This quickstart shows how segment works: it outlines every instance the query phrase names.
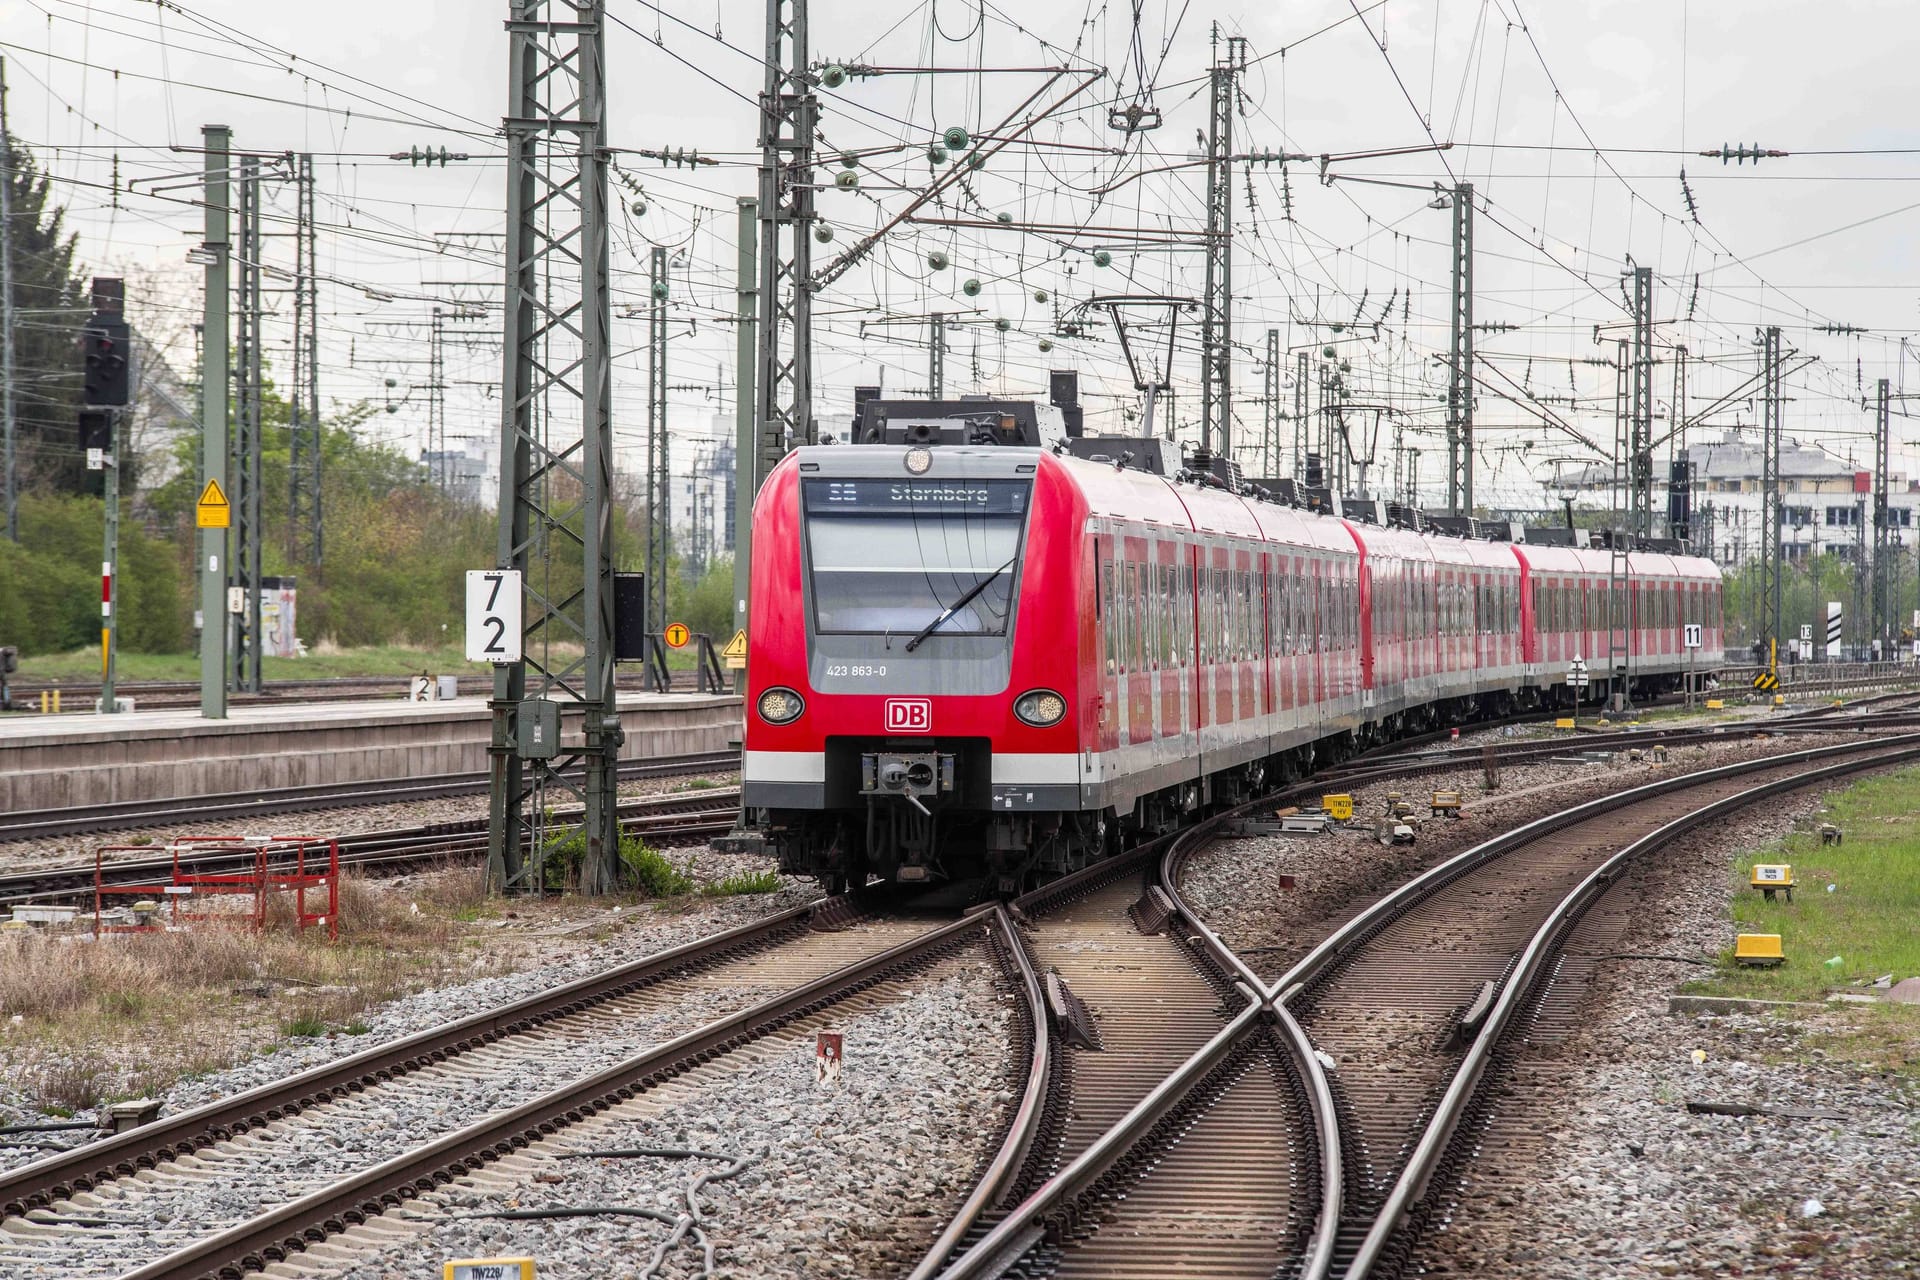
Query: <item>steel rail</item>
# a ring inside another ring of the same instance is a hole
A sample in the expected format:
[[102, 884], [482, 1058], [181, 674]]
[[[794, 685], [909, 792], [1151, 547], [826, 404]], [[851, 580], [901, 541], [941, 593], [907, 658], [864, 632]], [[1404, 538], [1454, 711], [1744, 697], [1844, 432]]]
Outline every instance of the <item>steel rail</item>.
[[[408, 779], [280, 788], [268, 797], [255, 793], [235, 793], [120, 802], [65, 808], [23, 811], [0, 818], [0, 841], [22, 840], [154, 825], [177, 825], [183, 815], [194, 820], [223, 820], [341, 807], [354, 807], [446, 798], [484, 791], [489, 783], [485, 771]], [[626, 779], [738, 770], [741, 758], [737, 752], [716, 752], [621, 762], [621, 776]]]
[[[486, 819], [464, 819], [409, 828], [394, 828], [338, 836], [342, 867], [362, 868], [432, 861], [485, 850]], [[666, 838], [711, 834], [730, 829], [737, 816], [737, 789], [718, 789], [665, 797], [637, 797], [620, 802], [621, 827], [636, 835]], [[51, 866], [25, 871], [0, 873], [0, 906], [63, 897], [93, 889], [95, 866], [90, 862]], [[100, 873], [108, 885], [134, 884], [173, 872], [172, 857], [135, 857], [104, 863]], [[181, 865], [198, 872], [244, 865], [249, 855], [226, 848], [213, 848], [181, 857]], [[561, 810], [555, 816], [565, 818], [569, 811]]]
[[[1400, 1230], [1413, 1205], [1424, 1197], [1501, 1040], [1574, 925], [1611, 886], [1630, 862], [1711, 821], [1773, 796], [1857, 772], [1920, 757], [1920, 735], [1909, 735], [1905, 745], [1761, 784], [1708, 803], [1674, 819], [1617, 851], [1568, 892], [1530, 937], [1473, 1042], [1454, 1073], [1443, 1096], [1345, 1273], [1346, 1280], [1362, 1280], [1370, 1275], [1394, 1234]], [[1773, 759], [1774, 765], [1837, 750], [1825, 748]]]
[[1453, 856], [1393, 890], [1322, 940], [1278, 979], [1263, 989], [1266, 998], [1291, 1005], [1310, 986], [1386, 925], [1420, 901], [1456, 879], [1549, 833], [1613, 810], [1628, 807], [1646, 799], [1744, 773], [1759, 771], [1795, 762], [1876, 749], [1892, 744], [1920, 743], [1920, 733], [1889, 739], [1849, 743], [1778, 754], [1681, 774], [1592, 800], [1522, 825]]
[[454, 1055], [693, 969], [770, 944], [785, 934], [802, 932], [816, 914], [846, 900], [830, 899], [798, 907], [401, 1038], [101, 1140], [0, 1173], [0, 1216], [17, 1216], [71, 1194], [148, 1168], [229, 1137]]
[[1179, 889], [1182, 865], [1215, 830], [1210, 825], [1205, 836], [1192, 843], [1178, 841], [1163, 856], [1160, 873], [1161, 884], [1179, 917], [1198, 935], [1216, 962], [1227, 961], [1250, 991], [1261, 993], [1261, 1003], [1274, 1012], [1278, 1032], [1306, 1086], [1320, 1159], [1321, 1202], [1314, 1231], [1298, 1272], [1298, 1280], [1323, 1280], [1331, 1268], [1344, 1197], [1344, 1172], [1338, 1113], [1328, 1076], [1311, 1040], [1290, 1011], [1267, 996], [1261, 979], [1188, 904]]
[[1036, 1135], [1052, 1078], [1051, 1046], [1047, 1009], [1039, 979], [1020, 933], [1003, 903], [989, 908], [1005, 938], [1010, 955], [1019, 972], [1022, 993], [1033, 1030], [1033, 1046], [1027, 1074], [1027, 1085], [1005, 1138], [975, 1188], [909, 1276], [907, 1280], [929, 1280], [990, 1209], [998, 1207], [1005, 1192], [1022, 1167]]
[[1308, 1038], [1288, 1010], [1273, 1011], [1259, 995], [1262, 985], [1256, 973], [1191, 909], [1178, 889], [1179, 870], [1184, 861], [1215, 836], [1220, 825], [1234, 816], [1311, 788], [1295, 786], [1210, 818], [1185, 830], [1152, 840], [1118, 858], [1099, 863], [1024, 896], [1018, 902], [1027, 909], [1042, 909], [1150, 863], [1154, 852], [1160, 853], [1157, 884], [1193, 941], [1247, 1002], [1239, 1014], [1140, 1099], [1124, 1116], [1014, 1208], [966, 1252], [951, 1259], [949, 1242], [966, 1234], [951, 1228], [911, 1275], [910, 1280], [982, 1280], [999, 1275], [1046, 1236], [1045, 1220], [1080, 1198], [1194, 1093], [1249, 1035], [1272, 1022], [1305, 1081], [1321, 1156], [1321, 1214], [1300, 1273], [1302, 1280], [1322, 1280], [1330, 1267], [1343, 1187], [1337, 1116], [1330, 1084]]
[[1263, 1005], [1249, 992], [1241, 992], [1249, 1001], [1236, 1017], [1147, 1094], [1117, 1123], [1099, 1136], [1067, 1166], [1041, 1185], [970, 1249], [938, 1273], [938, 1280], [986, 1280], [999, 1276], [1047, 1234], [1040, 1221], [1087, 1190], [1176, 1107], [1233, 1051], [1242, 1038], [1263, 1024]]
[[636, 1096], [663, 1081], [869, 987], [895, 972], [911, 969], [958, 946], [984, 925], [998, 929], [1005, 916], [976, 914], [957, 919], [741, 1011], [716, 1020], [657, 1047], [358, 1173], [185, 1247], [122, 1276], [121, 1280], [226, 1280], [287, 1260], [309, 1247], [557, 1131]]

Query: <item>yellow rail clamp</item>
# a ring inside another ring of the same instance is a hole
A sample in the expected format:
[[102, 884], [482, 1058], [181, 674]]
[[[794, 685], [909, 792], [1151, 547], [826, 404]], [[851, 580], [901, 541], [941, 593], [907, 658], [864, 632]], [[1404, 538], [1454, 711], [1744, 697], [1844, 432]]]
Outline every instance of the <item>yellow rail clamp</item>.
[[1707, 699], [1705, 702], [1705, 708], [1709, 710], [1720, 710], [1724, 709], [1724, 700], [1720, 699]]
[[1328, 794], [1321, 797], [1322, 808], [1335, 820], [1344, 822], [1352, 819], [1354, 812], [1354, 801], [1351, 794]]
[[1795, 881], [1789, 864], [1755, 864], [1751, 869], [1750, 882], [1752, 887], [1761, 889], [1767, 901], [1774, 900], [1776, 892], [1784, 890], [1788, 901], [1792, 902], [1792, 894]]
[[497, 1258], [454, 1260], [445, 1262], [443, 1269], [443, 1280], [536, 1280], [535, 1261], [532, 1257], [501, 1257]]
[[1553, 722], [1556, 729], [1568, 729], [1570, 730], [1575, 728], [1575, 720], [1570, 717], [1560, 717]]
[[1785, 963], [1779, 934], [1739, 934], [1736, 939], [1735, 959], [1739, 965], [1754, 967], [1773, 967]]

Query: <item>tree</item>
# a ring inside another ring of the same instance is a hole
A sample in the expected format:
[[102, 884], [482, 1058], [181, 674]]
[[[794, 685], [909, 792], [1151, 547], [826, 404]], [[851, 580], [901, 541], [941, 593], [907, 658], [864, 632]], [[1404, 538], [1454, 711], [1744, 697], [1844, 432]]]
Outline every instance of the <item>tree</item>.
[[74, 261], [78, 235], [64, 228], [65, 207], [50, 200], [51, 177], [41, 172], [33, 155], [10, 133], [5, 138], [5, 171], [0, 178], [8, 183], [10, 200], [9, 239], [15, 311], [16, 451], [21, 487], [78, 492], [86, 475], [75, 423], [82, 383], [78, 336], [89, 313], [88, 290]]

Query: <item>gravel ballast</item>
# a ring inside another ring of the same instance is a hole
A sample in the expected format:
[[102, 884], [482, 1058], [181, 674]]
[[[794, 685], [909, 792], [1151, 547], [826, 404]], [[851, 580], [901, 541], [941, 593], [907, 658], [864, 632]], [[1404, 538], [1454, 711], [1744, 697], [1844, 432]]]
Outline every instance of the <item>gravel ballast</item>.
[[[585, 919], [569, 916], [563, 932], [544, 926], [538, 904], [522, 904], [519, 912], [474, 927], [500, 935], [512, 951], [546, 956], [548, 960], [512, 972], [426, 989], [368, 1011], [361, 1020], [365, 1033], [287, 1038], [229, 1068], [176, 1082], [161, 1098], [166, 1115], [238, 1094], [313, 1066], [419, 1032], [485, 1008], [505, 1004], [618, 965], [631, 962], [817, 899], [817, 885], [790, 882], [777, 893], [699, 900], [683, 911], [660, 910], [651, 904], [588, 908]], [[59, 1069], [62, 1050], [56, 1046], [17, 1047], [0, 1025], [0, 1054], [10, 1067], [0, 1077], [0, 1124], [29, 1124], [63, 1119], [40, 1111], [30, 1090], [34, 1073]], [[26, 1163], [88, 1135], [53, 1133], [0, 1139], [0, 1169]], [[726, 875], [731, 863], [727, 855], [703, 856], [700, 863]], [[612, 935], [597, 942], [588, 935], [607, 931]], [[129, 1073], [138, 1067], [137, 1057], [124, 1064]], [[408, 884], [399, 881], [393, 891], [404, 893]], [[486, 954], [475, 952], [474, 964], [483, 963]]]
[[[1851, 1061], [1841, 1044], [1859, 1020], [1887, 1012], [1855, 1005], [1714, 1016], [1669, 1015], [1667, 999], [1681, 984], [1707, 970], [1684, 961], [1722, 955], [1734, 938], [1727, 910], [1731, 861], [1777, 840], [1820, 807], [1810, 792], [1737, 817], [1661, 851], [1617, 890], [1632, 906], [1620, 954], [1667, 958], [1615, 960], [1575, 1034], [1548, 1053], [1528, 1057], [1523, 1081], [1485, 1137], [1454, 1222], [1427, 1237], [1420, 1260], [1435, 1271], [1577, 1280], [1598, 1276], [1749, 1275], [1860, 1278], [1914, 1273], [1920, 1262], [1920, 1088], [1911, 1077]], [[1732, 1116], [1689, 1112], [1689, 1099], [1814, 1112], [1814, 1117]], [[1522, 1138], [1531, 1160], [1498, 1159], [1516, 1131], [1544, 1123], [1551, 1141]]]
[[[410, 1221], [422, 1234], [337, 1272], [342, 1280], [384, 1280], [431, 1275], [450, 1257], [533, 1255], [543, 1280], [630, 1280], [642, 1276], [673, 1226], [629, 1215], [512, 1222], [461, 1214], [592, 1205], [647, 1208], [677, 1219], [688, 1205], [688, 1182], [745, 1163], [733, 1177], [710, 1183], [694, 1195], [718, 1275], [771, 1280], [902, 1274], [926, 1247], [968, 1192], [1017, 1095], [1000, 1048], [1011, 1030], [1012, 1004], [990, 962], [976, 955], [907, 982], [878, 1007], [841, 1020], [830, 1011], [787, 1034], [770, 1052], [740, 1051], [626, 1105], [608, 1119], [567, 1130], [529, 1150], [514, 1170], [494, 1168], [435, 1193], [380, 1222]], [[816, 1084], [813, 1032], [816, 1026], [844, 1033], [847, 1065], [837, 1084]], [[690, 1237], [665, 1253], [664, 1276], [701, 1275], [702, 1247]], [[691, 1158], [560, 1158], [568, 1150], [678, 1149], [711, 1153]]]

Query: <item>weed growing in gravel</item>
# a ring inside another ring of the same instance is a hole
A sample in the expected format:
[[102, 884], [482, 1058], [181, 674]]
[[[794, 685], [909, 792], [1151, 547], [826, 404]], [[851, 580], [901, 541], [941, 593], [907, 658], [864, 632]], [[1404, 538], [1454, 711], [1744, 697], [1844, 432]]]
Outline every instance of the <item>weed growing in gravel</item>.
[[637, 838], [623, 836], [621, 842], [621, 858], [643, 893], [649, 897], [660, 898], [677, 896], [691, 892], [695, 886], [692, 876], [675, 866], [661, 853]]
[[282, 1023], [281, 1030], [284, 1035], [295, 1037], [317, 1038], [326, 1034], [329, 1028], [324, 1020], [311, 1013], [302, 1013]]
[[750, 872], [740, 872], [702, 886], [701, 893], [708, 897], [723, 897], [739, 895], [774, 893], [782, 889], [781, 877], [770, 869]]
[[[691, 893], [696, 886], [692, 877], [638, 837], [622, 834], [620, 841], [620, 859], [633, 885], [644, 898], [669, 898]], [[576, 830], [565, 837], [549, 844], [546, 849], [545, 880], [549, 890], [566, 890], [578, 884], [585, 848], [584, 831]]]

